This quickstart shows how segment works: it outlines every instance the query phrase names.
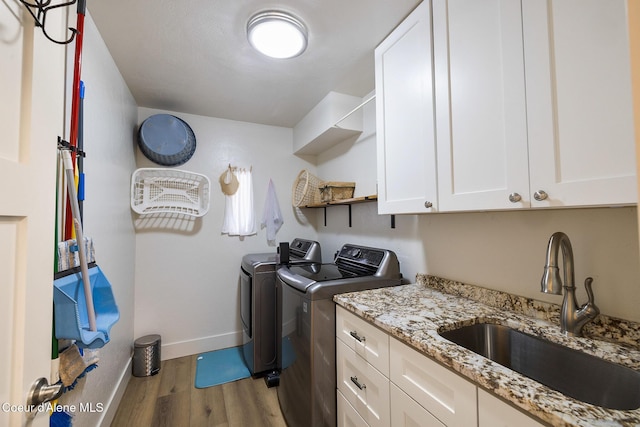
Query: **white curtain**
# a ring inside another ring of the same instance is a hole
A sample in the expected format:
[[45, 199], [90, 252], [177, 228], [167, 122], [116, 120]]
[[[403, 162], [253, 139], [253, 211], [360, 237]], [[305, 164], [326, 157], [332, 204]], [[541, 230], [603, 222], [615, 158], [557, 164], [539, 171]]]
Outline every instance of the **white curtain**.
[[239, 183], [237, 191], [231, 196], [225, 194], [225, 212], [222, 233], [232, 236], [244, 236], [256, 234], [256, 224], [253, 201], [253, 193], [252, 170], [237, 169], [235, 173]]

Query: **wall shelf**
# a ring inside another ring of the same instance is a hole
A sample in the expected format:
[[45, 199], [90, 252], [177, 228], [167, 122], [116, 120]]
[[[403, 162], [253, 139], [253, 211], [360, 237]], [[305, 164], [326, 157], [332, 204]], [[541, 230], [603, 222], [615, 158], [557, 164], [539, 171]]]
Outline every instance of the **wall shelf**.
[[301, 207], [305, 208], [325, 208], [328, 206], [345, 205], [349, 205], [367, 202], [377, 201], [377, 195], [372, 195], [368, 196], [365, 196], [347, 199], [338, 200], [329, 202], [313, 204], [305, 205]]
[[348, 139], [356, 137], [363, 132], [363, 116], [362, 107], [372, 99], [362, 102], [362, 98], [330, 91], [293, 129], [293, 152], [297, 155], [317, 155], [329, 149], [339, 143]]
[[[377, 195], [371, 195], [367, 196], [364, 196], [353, 198], [333, 201], [329, 202], [312, 204], [301, 206], [303, 208], [324, 208], [324, 224], [326, 227], [327, 223], [326, 208], [333, 206], [348, 206], [349, 227], [352, 227], [352, 214], [351, 205], [356, 204], [368, 202], [372, 202], [377, 201], [378, 197]], [[391, 228], [395, 228], [395, 215], [391, 215]]]

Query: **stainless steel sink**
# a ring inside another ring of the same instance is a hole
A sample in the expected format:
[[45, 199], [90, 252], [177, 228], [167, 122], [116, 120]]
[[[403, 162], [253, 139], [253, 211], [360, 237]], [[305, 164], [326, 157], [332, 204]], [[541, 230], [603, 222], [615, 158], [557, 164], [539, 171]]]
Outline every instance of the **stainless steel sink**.
[[485, 323], [481, 323], [439, 333], [442, 337], [466, 348], [577, 400], [606, 408], [620, 410], [632, 410], [640, 407], [640, 373], [631, 369], [549, 341], [526, 334], [506, 326]]

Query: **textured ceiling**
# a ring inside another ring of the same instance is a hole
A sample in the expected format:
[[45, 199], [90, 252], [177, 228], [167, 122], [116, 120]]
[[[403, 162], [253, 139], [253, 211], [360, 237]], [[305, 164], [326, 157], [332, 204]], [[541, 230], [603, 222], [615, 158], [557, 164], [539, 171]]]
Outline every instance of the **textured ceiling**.
[[[362, 97], [374, 89], [374, 69], [373, 50], [396, 25], [418, 4], [421, 0], [289, 0], [277, 2], [249, 0], [88, 0], [87, 7], [124, 78], [139, 106], [265, 124], [292, 127], [331, 90]], [[270, 59], [254, 51], [246, 41], [245, 24], [254, 13], [269, 9], [278, 9], [290, 12], [304, 21], [309, 31], [309, 45], [306, 52], [296, 58], [285, 60]]]

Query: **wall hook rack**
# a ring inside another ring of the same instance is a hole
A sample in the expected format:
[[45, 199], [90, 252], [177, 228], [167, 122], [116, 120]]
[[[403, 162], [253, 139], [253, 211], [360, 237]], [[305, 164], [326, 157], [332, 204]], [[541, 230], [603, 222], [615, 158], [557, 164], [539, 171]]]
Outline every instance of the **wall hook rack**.
[[52, 0], [34, 0], [31, 2], [24, 0], [19, 0], [27, 9], [35, 21], [35, 26], [41, 28], [44, 35], [47, 39], [57, 44], [67, 44], [72, 42], [79, 31], [70, 27], [68, 28], [71, 33], [70, 37], [67, 40], [61, 41], [53, 39], [47, 32], [46, 27], [46, 21], [47, 13], [51, 10], [72, 5], [76, 3], [76, 0], [56, 4], [52, 4]]

